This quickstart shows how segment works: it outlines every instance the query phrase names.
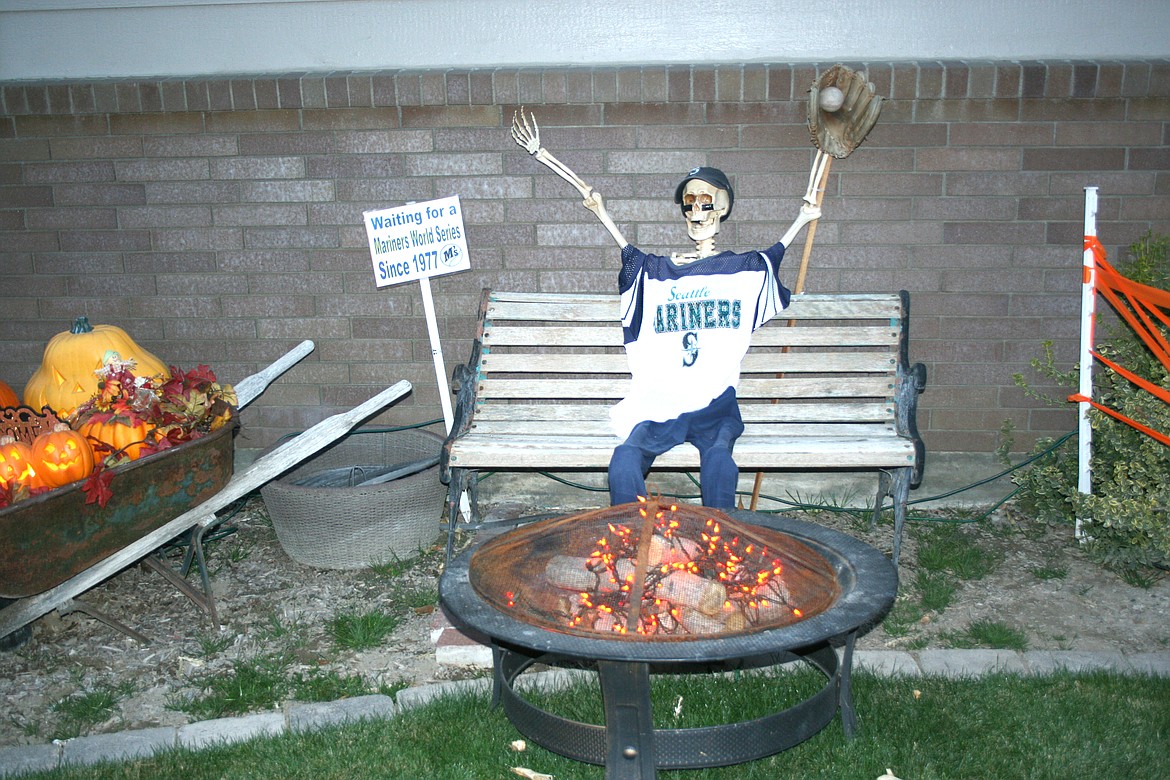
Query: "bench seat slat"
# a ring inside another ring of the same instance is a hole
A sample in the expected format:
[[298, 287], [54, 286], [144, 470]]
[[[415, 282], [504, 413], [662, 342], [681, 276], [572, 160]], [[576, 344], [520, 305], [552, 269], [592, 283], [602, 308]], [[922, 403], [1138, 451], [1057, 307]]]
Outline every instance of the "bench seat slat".
[[[885, 424], [865, 423], [771, 423], [757, 424], [745, 423], [745, 430], [739, 442], [752, 437], [777, 436], [789, 436], [896, 435], [892, 420]], [[480, 420], [472, 426], [471, 434], [475, 436], [537, 435], [548, 436], [561, 435], [567, 430], [563, 421], [525, 420]], [[609, 419], [599, 420], [575, 420], [571, 429], [574, 435], [593, 436], [603, 436], [611, 434]]]
[[[745, 423], [784, 422], [883, 422], [894, 418], [893, 403], [877, 402], [851, 402], [795, 403], [745, 402], [740, 404], [741, 415]], [[608, 423], [610, 403], [579, 403], [537, 404], [515, 403], [485, 404], [476, 411], [475, 419], [476, 423], [489, 422], [502, 423], [531, 421], [536, 422], [587, 422], [598, 421]]]
[[[902, 436], [805, 436], [779, 439], [742, 438], [736, 443], [735, 458], [741, 469], [798, 468], [830, 468], [851, 469], [888, 467], [896, 463], [912, 465], [915, 457], [913, 444]], [[559, 436], [511, 434], [505, 436], [477, 435], [470, 432], [461, 438], [459, 447], [451, 451], [450, 465], [457, 468], [532, 469], [603, 469], [607, 467], [614, 448], [621, 443], [614, 435], [596, 436], [563, 435]], [[698, 467], [698, 451], [689, 444], [684, 444], [659, 457], [655, 462], [655, 467], [692, 469]]]

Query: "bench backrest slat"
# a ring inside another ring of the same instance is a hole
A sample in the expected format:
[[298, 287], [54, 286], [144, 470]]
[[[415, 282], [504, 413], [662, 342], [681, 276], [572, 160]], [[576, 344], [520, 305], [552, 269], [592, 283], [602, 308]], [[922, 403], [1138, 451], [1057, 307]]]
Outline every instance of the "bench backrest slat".
[[[760, 380], [741, 378], [737, 394], [741, 401], [753, 399], [826, 398], [886, 398], [894, 393], [889, 380], [883, 377], [843, 377], [835, 375], [826, 377], [791, 378]], [[618, 400], [626, 396], [629, 386], [628, 380], [604, 379], [577, 379], [570, 381], [555, 378], [498, 379], [481, 382], [478, 395], [480, 403], [500, 399], [544, 399], [564, 402], [576, 399], [607, 399]]]
[[[766, 326], [753, 334], [753, 347], [889, 347], [896, 344], [899, 334], [898, 329], [889, 325], [861, 326], [811, 325], [811, 321], [805, 319], [803, 327], [788, 327], [783, 323]], [[507, 321], [494, 321], [487, 333], [487, 346], [506, 347], [554, 347], [561, 346], [622, 348], [622, 330], [611, 325], [569, 326], [561, 325], [533, 326]]]
[[[741, 374], [794, 373], [891, 373], [894, 368], [893, 358], [888, 353], [842, 352], [821, 353], [775, 352], [751, 351], [741, 363]], [[562, 352], [518, 352], [514, 353], [494, 353], [482, 357], [481, 366], [485, 375], [562, 373], [575, 375], [583, 373], [584, 367], [592, 374], [617, 374], [628, 376], [628, 363], [624, 353], [604, 354], [589, 354], [585, 362], [581, 355]]]
[[[620, 316], [620, 299], [616, 294], [576, 295], [492, 292], [487, 311], [487, 317], [492, 320], [592, 322], [616, 322]], [[899, 316], [901, 309], [898, 295], [887, 294], [809, 294], [793, 295], [789, 307], [780, 315], [785, 319], [881, 319]]]

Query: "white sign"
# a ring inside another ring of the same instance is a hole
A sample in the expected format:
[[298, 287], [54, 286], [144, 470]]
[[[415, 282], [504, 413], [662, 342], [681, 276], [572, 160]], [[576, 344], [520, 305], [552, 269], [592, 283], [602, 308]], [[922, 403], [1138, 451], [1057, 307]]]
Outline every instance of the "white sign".
[[459, 196], [450, 197], [393, 208], [364, 212], [363, 217], [368, 237], [376, 284], [379, 288], [470, 269], [470, 262]]

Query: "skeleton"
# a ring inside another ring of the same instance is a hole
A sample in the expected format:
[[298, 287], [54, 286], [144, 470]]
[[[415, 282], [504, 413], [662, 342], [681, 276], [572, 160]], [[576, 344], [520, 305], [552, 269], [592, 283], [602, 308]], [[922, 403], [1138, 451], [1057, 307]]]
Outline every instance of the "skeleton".
[[[733, 506], [739, 472], [731, 451], [743, 428], [734, 386], [750, 333], [787, 304], [789, 292], [774, 275], [786, 248], [801, 228], [820, 217], [818, 190], [822, 185], [827, 156], [818, 150], [798, 215], [781, 240], [767, 250], [741, 254], [717, 252], [714, 245], [723, 220], [730, 215], [735, 195], [723, 171], [702, 166], [690, 171], [674, 193], [695, 251], [668, 257], [650, 255], [630, 245], [607, 211], [602, 195], [541, 145], [537, 120], [522, 109], [513, 116], [511, 135], [517, 144], [576, 189], [622, 251], [622, 297], [625, 346], [632, 373], [630, 393], [610, 411], [615, 430], [625, 441], [614, 450], [608, 472], [611, 504], [627, 503], [646, 495], [645, 476], [655, 458], [685, 440], [699, 449], [703, 504], [727, 509]], [[691, 319], [691, 309], [713, 312], [707, 319]], [[722, 320], [713, 317], [717, 306], [728, 315]], [[694, 369], [703, 352], [701, 368]]]
[[[685, 263], [715, 254], [715, 239], [730, 210], [730, 199], [727, 191], [700, 179], [691, 179], [684, 184], [681, 203], [689, 238], [694, 242], [696, 251], [684, 254], [676, 253], [671, 256], [677, 262]], [[531, 155], [575, 188], [583, 198], [583, 205], [595, 214], [620, 248], [629, 244], [605, 208], [603, 196], [540, 144], [539, 127], [534, 114], [526, 116], [522, 108], [513, 118], [511, 132], [513, 139]], [[829, 156], [818, 149], [810, 172], [808, 184], [798, 216], [779, 242], [787, 247], [803, 226], [821, 217], [821, 211], [817, 203], [817, 189]]]

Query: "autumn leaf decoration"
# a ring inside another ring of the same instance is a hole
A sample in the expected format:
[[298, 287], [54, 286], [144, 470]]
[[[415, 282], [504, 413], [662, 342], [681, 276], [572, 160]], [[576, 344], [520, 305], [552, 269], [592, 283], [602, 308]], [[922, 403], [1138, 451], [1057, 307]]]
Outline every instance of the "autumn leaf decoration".
[[[136, 457], [143, 457], [201, 437], [231, 422], [237, 400], [234, 389], [229, 385], [219, 383], [212, 369], [205, 365], [186, 371], [170, 365], [170, 379], [136, 376], [129, 370], [135, 366], [133, 360], [123, 360], [115, 353], [108, 353], [103, 361], [103, 368], [99, 370], [98, 392], [77, 410], [71, 421], [75, 430], [91, 424], [120, 423], [134, 428], [142, 426], [145, 433], [142, 440], [134, 442]], [[95, 503], [103, 508], [113, 495], [111, 468], [132, 459], [127, 452], [129, 445], [117, 449], [109, 444], [94, 441], [94, 449], [101, 461], [82, 487], [87, 495], [86, 504]]]
[[175, 366], [170, 366], [171, 376], [157, 392], [158, 400], [157, 415], [147, 423], [155, 425], [156, 449], [164, 449], [220, 429], [231, 420], [237, 400], [232, 386], [219, 384], [211, 367], [200, 365], [186, 373]]
[[113, 495], [111, 484], [114, 475], [105, 466], [103, 461], [91, 474], [81, 488], [86, 494], [86, 505], [95, 503], [100, 507], [104, 508]]

